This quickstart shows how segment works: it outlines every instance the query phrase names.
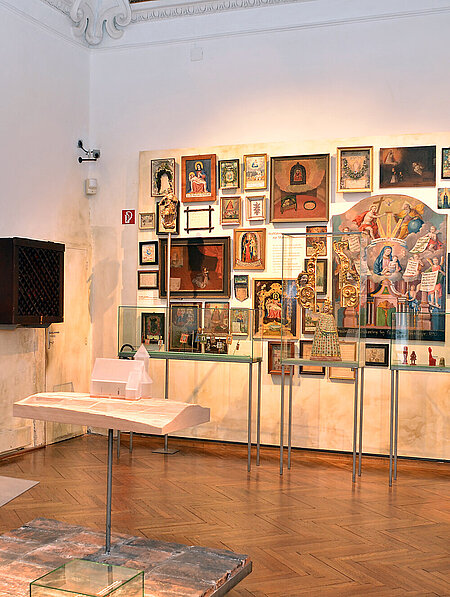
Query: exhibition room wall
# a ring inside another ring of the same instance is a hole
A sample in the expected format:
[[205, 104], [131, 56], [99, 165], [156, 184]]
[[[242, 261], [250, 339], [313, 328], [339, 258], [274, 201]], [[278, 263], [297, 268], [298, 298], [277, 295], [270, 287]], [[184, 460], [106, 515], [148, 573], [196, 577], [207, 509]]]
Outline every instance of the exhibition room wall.
[[[331, 153], [331, 215], [341, 213], [366, 195], [335, 193], [335, 158], [337, 145], [374, 145], [374, 194], [378, 193], [378, 148], [392, 146], [436, 144], [440, 156], [440, 147], [449, 145], [450, 127], [447, 105], [450, 83], [443, 75], [446, 63], [441, 14], [430, 12], [412, 13], [421, 6], [415, 1], [407, 3], [411, 16], [391, 14], [407, 6], [404, 2], [312, 2], [138, 24], [128, 29], [119, 43], [107, 41], [91, 55], [91, 142], [102, 149], [102, 160], [91, 169], [99, 181], [99, 192], [91, 205], [93, 248], [93, 356], [115, 356], [117, 349], [117, 305], [132, 305], [145, 299], [136, 290], [138, 227], [120, 225], [121, 208], [139, 209], [139, 152], [147, 150], [157, 157], [216, 152], [217, 156], [242, 158], [243, 152], [266, 151], [270, 155]], [[211, 406], [211, 422], [187, 433], [191, 436], [236, 441], [246, 440], [246, 368], [233, 365], [177, 363], [171, 367], [170, 397]], [[351, 450], [353, 384], [302, 378], [295, 374], [293, 445], [322, 449]], [[450, 447], [445, 433], [449, 384], [447, 375], [405, 375], [401, 383], [399, 454], [449, 459]], [[388, 452], [389, 371], [377, 369], [366, 371], [364, 450], [375, 453]], [[276, 445], [278, 439], [280, 380], [267, 374], [267, 346], [264, 342], [262, 441]], [[436, 209], [436, 188], [394, 190], [414, 196]], [[163, 396], [163, 368], [160, 363], [151, 365], [156, 396]], [[268, 232], [301, 231], [305, 226], [267, 225]], [[218, 208], [216, 203], [214, 237], [233, 234], [218, 224]], [[266, 271], [254, 277], [282, 276], [270, 267], [270, 246]], [[158, 302], [157, 292], [147, 294]], [[443, 3], [431, 2], [429, 9]]]
[[[57, 425], [13, 419], [12, 403], [32, 393], [72, 383], [75, 390], [86, 390], [90, 366], [89, 342], [88, 281], [90, 266], [90, 236], [88, 203], [83, 192], [83, 174], [77, 161], [76, 139], [87, 135], [89, 122], [89, 52], [63, 36], [68, 26], [64, 17], [41, 2], [26, 0], [20, 2], [1, 0], [0, 5], [0, 27], [2, 43], [2, 92], [0, 96], [0, 156], [2, 189], [1, 196], [0, 237], [16, 236], [61, 242], [65, 243], [65, 324], [53, 324], [48, 330], [21, 328], [0, 330], [0, 452], [53, 440], [71, 430]], [[46, 340], [53, 340], [50, 348], [46, 350]], [[48, 331], [58, 331], [57, 335], [48, 337]]]

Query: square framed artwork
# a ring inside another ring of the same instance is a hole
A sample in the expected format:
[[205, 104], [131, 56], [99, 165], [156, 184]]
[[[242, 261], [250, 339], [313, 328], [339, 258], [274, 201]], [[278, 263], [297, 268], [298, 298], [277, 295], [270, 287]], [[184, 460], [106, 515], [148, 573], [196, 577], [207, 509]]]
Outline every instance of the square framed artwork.
[[139, 243], [139, 265], [158, 265], [158, 241], [144, 241]]
[[[231, 289], [230, 276], [230, 237], [207, 237], [205, 238], [181, 238], [172, 239], [170, 260], [171, 296], [189, 298], [229, 298]], [[167, 297], [167, 239], [160, 239], [160, 297]]]
[[159, 288], [158, 281], [158, 271], [138, 270], [137, 274], [138, 276], [138, 289], [143, 290], [153, 290]]
[[201, 316], [201, 303], [183, 301], [182, 303], [171, 303], [169, 309], [169, 351], [177, 351], [200, 352], [201, 348], [198, 331], [202, 327]]
[[[282, 347], [281, 342], [276, 342], [268, 341], [268, 374], [273, 375], [282, 375], [282, 362], [281, 364]], [[285, 358], [293, 358], [295, 353], [295, 346], [294, 342], [283, 342], [283, 348], [285, 352], [284, 354]], [[285, 366], [285, 375], [292, 375], [293, 366]]]
[[257, 220], [265, 220], [266, 216], [266, 196], [246, 196], [246, 217], [248, 221]]
[[265, 269], [266, 247], [266, 228], [255, 228], [253, 229], [234, 229], [233, 243], [234, 263], [234, 269], [239, 270], [257, 270], [261, 271]]
[[389, 363], [389, 344], [377, 343], [365, 343], [365, 366], [370, 367], [388, 367]]
[[450, 147], [446, 148], [442, 148], [441, 161], [441, 178], [444, 179], [450, 179]]
[[[325, 259], [317, 259], [316, 264], [316, 290], [318, 294], [327, 294], [327, 283], [328, 261]], [[307, 267], [308, 259], [304, 259], [304, 271], [307, 271]]]
[[[302, 364], [304, 365], [299, 365], [299, 374], [315, 375], [324, 376], [327, 369], [323, 366], [311, 365], [306, 365]], [[312, 348], [313, 340], [300, 340], [299, 349], [299, 355], [301, 359], [310, 360]]]
[[337, 184], [336, 188], [337, 192], [371, 192], [373, 187], [373, 146], [368, 147], [343, 147], [337, 148]]
[[168, 193], [175, 193], [175, 158], [161, 158], [157, 159], [151, 160], [151, 195], [154, 197], [158, 197], [166, 195]]
[[204, 352], [207, 354], [228, 354], [228, 348], [227, 337], [221, 337], [212, 335], [206, 337], [206, 341], [204, 345]]
[[239, 188], [240, 184], [240, 166], [239, 159], [231, 159], [227, 160], [218, 160], [219, 186], [220, 189], [232, 189]]
[[212, 220], [213, 208], [210, 206], [199, 208], [195, 208], [188, 205], [185, 210], [186, 218], [186, 226], [184, 230], [188, 233], [192, 231], [197, 231], [202, 230], [210, 232], [213, 230]]
[[[328, 376], [330, 380], [355, 381], [355, 369], [343, 367], [334, 367], [330, 366], [328, 369]], [[340, 349], [342, 361], [355, 361], [356, 357], [356, 342], [340, 342]]]
[[[302, 334], [307, 335], [314, 334], [316, 327], [316, 320], [311, 312], [304, 308], [302, 308], [301, 327]], [[323, 306], [325, 299], [316, 299], [316, 306], [319, 312], [323, 312]]]
[[270, 213], [270, 221], [275, 222], [305, 222], [328, 221], [329, 207], [329, 166], [330, 158], [329, 154], [319, 154], [315, 155], [279, 157], [271, 157]]
[[237, 196], [235, 197], [220, 197], [220, 223], [223, 225], [241, 225], [241, 203], [241, 197]]
[[147, 312], [141, 314], [141, 336], [142, 342], [146, 344], [155, 343], [157, 344], [160, 339], [164, 339], [165, 331], [165, 314], [158, 312]]
[[230, 323], [229, 310], [229, 303], [219, 303], [206, 302], [205, 305], [203, 321], [203, 329], [205, 333], [219, 335], [229, 334]]
[[450, 188], [438, 188], [437, 199], [437, 205], [438, 209], [450, 209]]
[[244, 189], [245, 191], [258, 190], [262, 190], [267, 188], [267, 154], [249, 154], [243, 156]]
[[191, 202], [212, 201], [216, 200], [216, 154], [204, 154], [206, 155], [186, 156], [181, 157], [181, 181], [182, 185], [181, 198], [182, 202]]
[[247, 336], [249, 332], [249, 309], [231, 308], [230, 311], [230, 334], [237, 336]]
[[139, 213], [139, 229], [142, 230], [154, 230], [155, 228], [155, 213], [153, 212], [143, 212]]
[[436, 146], [419, 146], [415, 147], [406, 147], [380, 148], [380, 188], [419, 187], [435, 186], [436, 182]]
[[156, 205], [156, 235], [162, 235], [170, 233], [175, 235], [179, 235], [180, 219], [180, 205], [179, 201], [173, 201], [164, 199]]
[[[306, 254], [309, 258], [314, 252], [315, 248], [315, 244], [319, 242], [323, 242], [324, 246], [322, 250], [318, 253], [318, 257], [325, 257], [327, 254], [327, 235], [326, 237], [327, 230], [327, 226], [306, 226]], [[321, 236], [322, 233], [325, 236]]]
[[284, 280], [284, 289], [282, 279], [271, 279], [253, 279], [253, 306], [256, 311], [254, 317], [254, 330], [255, 334], [259, 333], [263, 339], [275, 339], [292, 340], [298, 338], [297, 311], [297, 292], [295, 280]]

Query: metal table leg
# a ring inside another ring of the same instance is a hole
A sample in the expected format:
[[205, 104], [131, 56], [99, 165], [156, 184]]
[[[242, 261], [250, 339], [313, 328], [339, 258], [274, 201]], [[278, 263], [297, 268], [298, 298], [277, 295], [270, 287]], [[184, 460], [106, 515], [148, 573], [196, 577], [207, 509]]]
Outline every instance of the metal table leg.
[[359, 368], [353, 368], [355, 375], [354, 403], [354, 414], [353, 437], [353, 454], [352, 477], [352, 481], [355, 482], [356, 478], [356, 452], [357, 434], [358, 412], [358, 378]]
[[129, 452], [132, 453], [133, 447], [133, 432], [130, 432], [129, 437]]
[[119, 429], [117, 432], [117, 458], [121, 457], [120, 456], [120, 447], [121, 433]]
[[108, 449], [107, 472], [107, 495], [106, 518], [106, 531], [105, 548], [105, 552], [108, 556], [110, 554], [111, 540], [111, 509], [112, 487], [112, 471], [113, 449], [113, 429], [108, 429]]
[[398, 435], [398, 404], [399, 382], [399, 372], [397, 369], [395, 372], [395, 415], [394, 438], [394, 480], [398, 479], [397, 478], [397, 457]]
[[[164, 437], [164, 448], [154, 450], [151, 452], [168, 455], [172, 455], [178, 452], [178, 449], [168, 449], [168, 436], [167, 433]], [[165, 366], [165, 393], [164, 397], [167, 401], [169, 393], [169, 359], [166, 359]]]
[[280, 475], [284, 474], [283, 473], [283, 458], [284, 436], [284, 391], [285, 371], [285, 367], [286, 366], [282, 365], [281, 384], [281, 396], [280, 403], [281, 401], [280, 420]]
[[247, 469], [249, 473], [251, 469], [251, 458], [252, 436], [252, 386], [253, 378], [252, 380], [253, 366], [251, 362], [249, 365], [248, 396], [248, 456]]
[[358, 476], [361, 476], [362, 464], [362, 446], [363, 424], [363, 407], [364, 385], [364, 367], [362, 367], [360, 374], [360, 402], [359, 409], [360, 407], [359, 428], [359, 451], [358, 472]]
[[262, 370], [262, 361], [258, 361], [258, 387], [257, 392], [258, 390], [257, 401], [257, 448], [256, 465], [259, 466], [260, 462], [260, 430], [261, 408], [261, 392]]
[[394, 410], [395, 378], [395, 374], [394, 370], [391, 370], [391, 385], [390, 408], [390, 437], [389, 460], [389, 486], [392, 486], [392, 474], [393, 466], [392, 468], [393, 460], [393, 426]]
[[292, 468], [291, 467], [291, 448], [292, 426], [292, 388], [293, 382], [294, 366], [289, 367], [290, 374], [289, 389], [289, 393], [288, 416], [288, 469]]

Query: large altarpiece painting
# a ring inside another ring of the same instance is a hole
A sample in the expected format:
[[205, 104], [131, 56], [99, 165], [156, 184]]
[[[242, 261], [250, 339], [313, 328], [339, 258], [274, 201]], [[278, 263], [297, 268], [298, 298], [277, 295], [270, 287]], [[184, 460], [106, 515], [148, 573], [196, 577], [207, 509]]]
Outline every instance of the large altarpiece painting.
[[[409, 328], [409, 338], [427, 341], [445, 341], [446, 262], [447, 216], [436, 213], [420, 200], [403, 194], [387, 194], [369, 197], [357, 203], [344, 213], [332, 218], [333, 233], [341, 233], [344, 241], [347, 232], [360, 232], [361, 236], [349, 236], [345, 251], [361, 278], [361, 300], [360, 315], [361, 335], [370, 338], [389, 338], [394, 313], [397, 326], [403, 321]], [[340, 302], [338, 283], [340, 262], [333, 261], [333, 289], [335, 302]], [[348, 327], [345, 310], [344, 306], [338, 310], [338, 329]]]

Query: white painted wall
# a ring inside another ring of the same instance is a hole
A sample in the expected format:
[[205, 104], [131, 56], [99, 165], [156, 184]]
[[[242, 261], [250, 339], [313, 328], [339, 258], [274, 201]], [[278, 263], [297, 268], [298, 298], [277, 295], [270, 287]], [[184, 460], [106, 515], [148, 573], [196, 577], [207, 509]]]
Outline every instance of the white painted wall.
[[[41, 329], [0, 330], [0, 452], [20, 446], [41, 443], [44, 438], [44, 426], [37, 422], [34, 432], [30, 422], [12, 418], [12, 403], [34, 392], [72, 381], [79, 391], [86, 391], [90, 365], [89, 344], [88, 289], [87, 284], [90, 268], [89, 204], [83, 192], [82, 182], [87, 172], [77, 162], [77, 138], [87, 139], [89, 120], [89, 52], [69, 39], [66, 18], [38, 0], [25, 0], [19, 3], [6, 0], [0, 0], [0, 37], [2, 41], [2, 92], [0, 96], [0, 149], [1, 195], [0, 237], [18, 236], [66, 243], [65, 323], [52, 326], [59, 334], [48, 352], [45, 348], [45, 332]], [[45, 363], [59, 361], [59, 366], [49, 371]], [[47, 437], [50, 441], [54, 434], [50, 433]], [[52, 29], [42, 23], [51, 23]]]

